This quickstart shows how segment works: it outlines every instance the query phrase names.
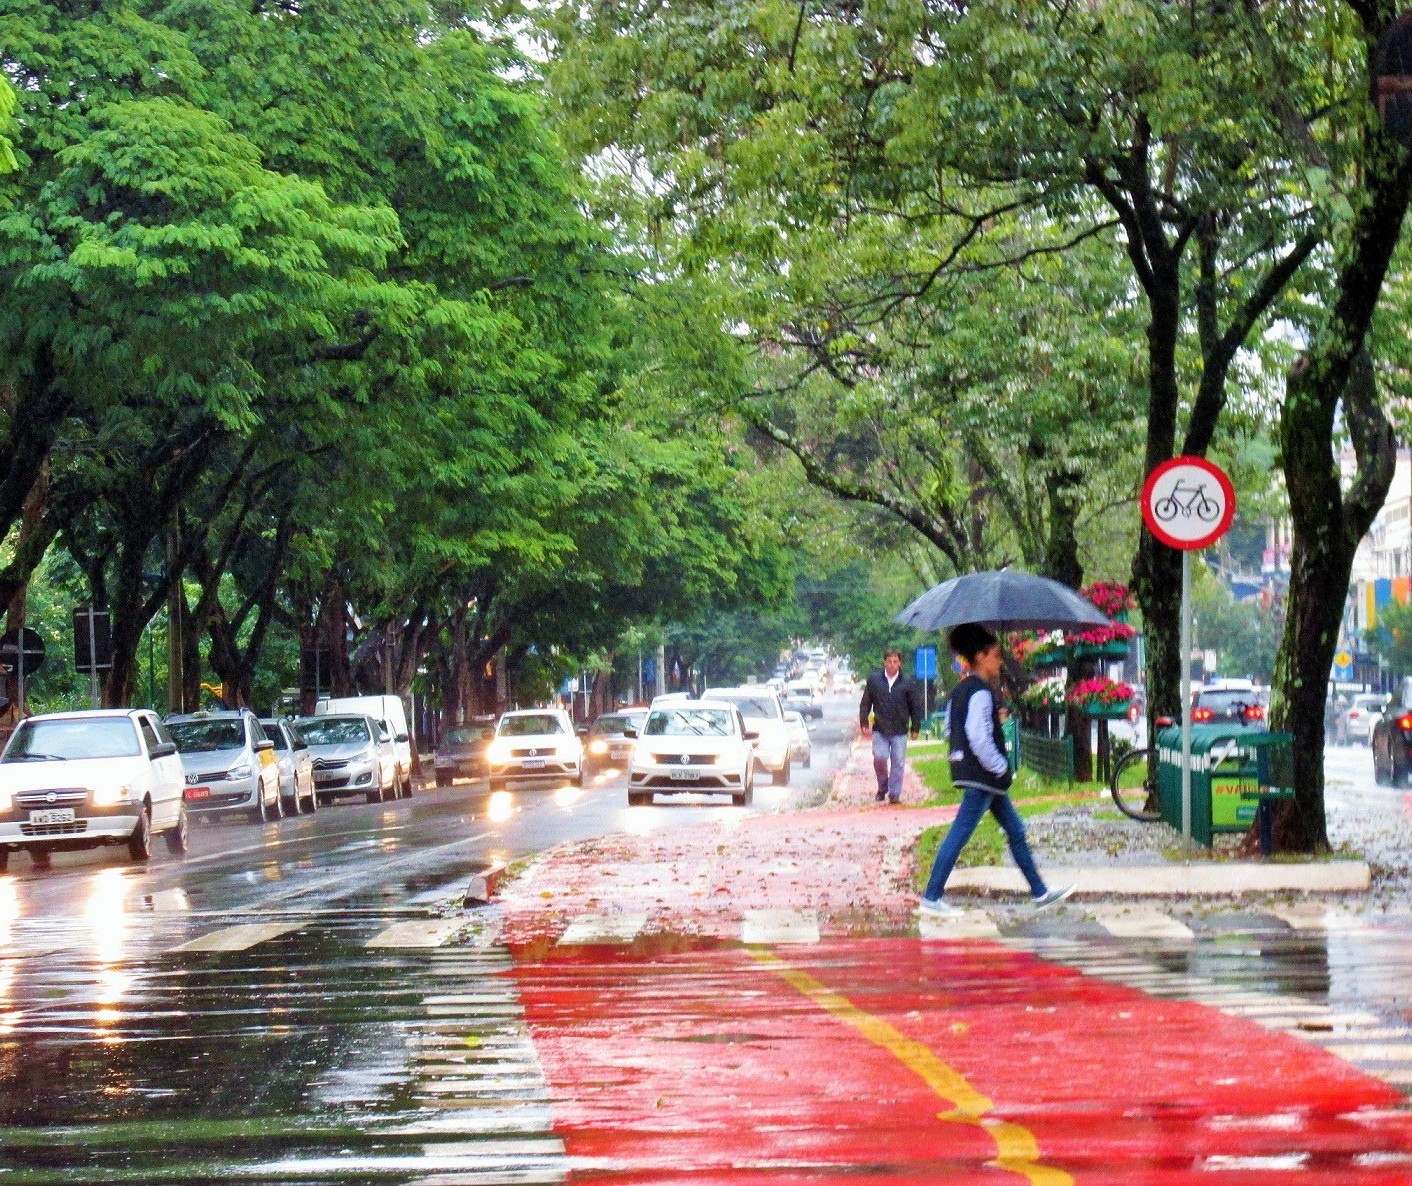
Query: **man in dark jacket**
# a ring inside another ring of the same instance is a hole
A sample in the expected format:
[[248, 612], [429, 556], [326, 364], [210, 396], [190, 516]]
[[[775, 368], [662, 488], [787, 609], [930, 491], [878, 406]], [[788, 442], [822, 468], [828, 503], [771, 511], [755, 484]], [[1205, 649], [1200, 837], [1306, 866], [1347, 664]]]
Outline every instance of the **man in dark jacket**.
[[900, 802], [907, 740], [918, 736], [923, 720], [922, 696], [918, 685], [901, 671], [902, 657], [898, 649], [890, 649], [885, 653], [883, 670], [870, 675], [866, 682], [860, 706], [860, 728], [865, 738], [871, 737], [873, 760], [878, 786], [876, 801]]

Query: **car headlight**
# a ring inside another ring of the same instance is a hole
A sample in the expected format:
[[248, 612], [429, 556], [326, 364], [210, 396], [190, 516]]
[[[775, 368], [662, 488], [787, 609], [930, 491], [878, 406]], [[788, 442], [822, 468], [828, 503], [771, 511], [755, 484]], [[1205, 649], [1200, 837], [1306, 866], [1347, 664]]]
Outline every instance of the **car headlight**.
[[241, 779], [250, 777], [253, 773], [253, 768], [250, 763], [245, 763], [230, 769], [227, 773], [227, 778], [232, 779]]
[[128, 801], [131, 796], [131, 790], [128, 785], [108, 786], [95, 788], [92, 793], [93, 801], [96, 806], [109, 806]]
[[607, 753], [609, 748], [607, 742], [602, 739], [595, 739], [589, 743], [589, 752], [595, 755], [601, 755]]
[[510, 753], [510, 746], [508, 742], [496, 740], [488, 747], [487, 754], [488, 758], [491, 762], [502, 763], [509, 759]]

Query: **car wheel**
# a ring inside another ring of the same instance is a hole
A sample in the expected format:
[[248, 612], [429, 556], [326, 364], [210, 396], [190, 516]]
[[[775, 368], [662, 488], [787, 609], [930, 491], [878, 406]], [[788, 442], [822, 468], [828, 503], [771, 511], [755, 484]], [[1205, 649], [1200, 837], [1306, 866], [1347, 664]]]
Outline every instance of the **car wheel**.
[[276, 821], [284, 818], [286, 813], [284, 799], [277, 788], [271, 806], [271, 814]]
[[585, 769], [582, 763], [579, 766], [573, 781], [574, 785], [579, 788], [585, 787], [586, 776]]
[[807, 753], [803, 759], [802, 764], [803, 768], [808, 769], [811, 767], [811, 753]]
[[503, 790], [505, 785], [503, 781], [492, 777], [488, 779], [488, 789], [490, 793], [497, 793]]
[[752, 804], [753, 800], [753, 786], [747, 785], [743, 790], [732, 795], [733, 801], [736, 806], [748, 806]]
[[152, 839], [150, 809], [144, 806], [140, 813], [133, 831], [128, 840], [128, 852], [131, 860], [145, 862], [150, 858], [152, 849]]
[[436, 777], [436, 787], [443, 788], [452, 785], [453, 780], [451, 776], [442, 774], [441, 772], [437, 772]]
[[0, 848], [0, 875], [7, 871], [10, 853], [9, 848]]
[[782, 769], [773, 774], [773, 781], [774, 785], [783, 786], [789, 786], [791, 779], [791, 765], [787, 760]]
[[413, 780], [410, 770], [402, 775], [402, 794], [404, 798], [411, 798], [413, 795]]
[[653, 797], [651, 792], [628, 791], [627, 799], [629, 806], [638, 806], [651, 805]]
[[319, 797], [314, 789], [311, 781], [308, 787], [307, 804], [307, 814], [314, 814], [317, 810], [319, 806]]
[[169, 852], [178, 856], [183, 855], [188, 851], [189, 839], [189, 819], [186, 807], [183, 803], [180, 808], [177, 823], [163, 835]]
[[247, 815], [250, 822], [256, 824], [264, 824], [267, 820], [267, 813], [263, 793], [263, 787], [261, 787], [257, 797], [257, 805], [249, 809]]

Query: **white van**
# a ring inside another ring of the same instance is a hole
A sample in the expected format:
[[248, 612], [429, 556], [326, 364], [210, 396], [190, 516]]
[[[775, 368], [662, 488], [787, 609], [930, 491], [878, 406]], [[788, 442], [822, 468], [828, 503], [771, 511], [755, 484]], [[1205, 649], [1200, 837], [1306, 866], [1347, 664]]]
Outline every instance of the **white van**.
[[363, 714], [387, 725], [393, 743], [397, 767], [397, 784], [411, 790], [413, 769], [412, 750], [405, 706], [401, 698], [395, 695], [363, 695], [359, 696], [320, 699], [315, 706], [315, 715]]

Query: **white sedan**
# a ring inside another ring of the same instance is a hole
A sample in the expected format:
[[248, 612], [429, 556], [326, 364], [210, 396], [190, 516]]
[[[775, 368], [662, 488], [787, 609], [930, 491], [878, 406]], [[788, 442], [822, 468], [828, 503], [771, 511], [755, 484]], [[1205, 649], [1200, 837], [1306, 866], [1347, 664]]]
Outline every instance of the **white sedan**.
[[18, 726], [0, 757], [0, 871], [6, 867], [11, 851], [27, 850], [38, 865], [46, 863], [51, 852], [125, 843], [132, 860], [145, 861], [150, 856], [153, 835], [163, 834], [171, 852], [186, 852], [188, 831], [183, 768], [175, 744], [157, 714], [145, 709], [83, 711], [32, 716]]
[[708, 700], [685, 700], [659, 705], [655, 702], [641, 730], [630, 768], [628, 799], [630, 805], [649, 804], [657, 793], [729, 793], [738, 806], [752, 801], [755, 767], [754, 744], [758, 733], [748, 728], [739, 710], [732, 703]]

